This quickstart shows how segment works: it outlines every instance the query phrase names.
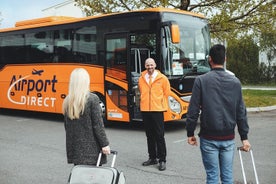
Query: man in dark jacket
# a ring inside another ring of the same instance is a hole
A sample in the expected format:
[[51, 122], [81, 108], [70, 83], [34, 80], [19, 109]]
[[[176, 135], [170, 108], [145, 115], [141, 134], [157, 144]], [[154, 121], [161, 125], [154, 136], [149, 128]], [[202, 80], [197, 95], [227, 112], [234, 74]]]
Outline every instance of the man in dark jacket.
[[225, 57], [225, 47], [219, 44], [214, 46], [210, 49], [209, 58], [209, 62], [212, 69], [207, 73], [196, 78], [194, 84], [187, 116], [187, 128], [188, 144], [193, 145], [197, 145], [197, 141], [194, 133], [199, 115], [200, 113], [200, 131], [199, 133], [201, 154], [207, 177], [206, 183], [209, 184], [219, 183], [219, 176], [223, 184], [233, 184], [233, 176], [232, 172], [233, 168], [233, 162], [235, 146], [234, 137], [236, 124], [243, 145], [242, 149], [249, 152], [250, 146], [247, 136], [249, 129], [246, 110], [242, 96], [242, 91], [240, 81], [234, 76], [225, 71], [224, 67]]

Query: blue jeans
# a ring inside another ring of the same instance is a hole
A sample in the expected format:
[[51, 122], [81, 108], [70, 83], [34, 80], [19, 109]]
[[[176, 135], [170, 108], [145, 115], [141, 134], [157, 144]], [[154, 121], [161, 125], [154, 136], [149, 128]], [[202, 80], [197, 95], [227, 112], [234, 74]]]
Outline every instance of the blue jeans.
[[201, 137], [200, 138], [200, 147], [202, 158], [203, 163], [206, 171], [207, 179], [206, 184], [218, 184], [219, 182], [219, 173], [220, 175], [221, 183], [224, 184], [233, 184], [233, 164], [235, 145], [235, 141], [233, 140], [222, 141], [208, 140]]

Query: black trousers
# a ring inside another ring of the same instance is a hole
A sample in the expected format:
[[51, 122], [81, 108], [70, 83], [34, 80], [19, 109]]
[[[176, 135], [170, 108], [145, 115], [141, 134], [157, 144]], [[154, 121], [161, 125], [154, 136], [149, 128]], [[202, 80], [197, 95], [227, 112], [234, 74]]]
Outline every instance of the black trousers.
[[160, 163], [162, 161], [166, 162], [166, 145], [164, 135], [164, 117], [163, 112], [142, 112], [142, 115], [144, 123], [145, 131], [147, 139], [148, 152], [149, 156], [150, 159], [154, 159], [158, 158]]

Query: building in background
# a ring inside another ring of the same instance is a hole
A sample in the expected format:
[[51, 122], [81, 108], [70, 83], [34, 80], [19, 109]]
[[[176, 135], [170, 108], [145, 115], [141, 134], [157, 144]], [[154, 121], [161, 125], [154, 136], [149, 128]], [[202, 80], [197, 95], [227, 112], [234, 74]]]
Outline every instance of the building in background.
[[50, 7], [42, 10], [43, 15], [44, 17], [51, 16], [63, 16], [80, 17], [84, 17], [86, 16], [84, 12], [77, 6], [75, 4], [74, 0], [68, 0], [61, 3], [60, 3], [56, 5]]
[[271, 62], [270, 60], [270, 64], [267, 56], [267, 53], [263, 51], [264, 52], [260, 52], [259, 55], [259, 63], [263, 63], [267, 66], [270, 66], [268, 65], [272, 66], [276, 66], [276, 58], [275, 56]]

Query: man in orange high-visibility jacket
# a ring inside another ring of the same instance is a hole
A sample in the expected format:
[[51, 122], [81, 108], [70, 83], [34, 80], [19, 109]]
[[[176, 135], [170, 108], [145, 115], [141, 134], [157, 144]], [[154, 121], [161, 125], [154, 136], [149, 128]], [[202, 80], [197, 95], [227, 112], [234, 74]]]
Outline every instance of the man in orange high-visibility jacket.
[[149, 159], [141, 165], [146, 166], [157, 164], [157, 157], [159, 160], [159, 170], [162, 171], [166, 169], [166, 145], [164, 135], [164, 117], [163, 112], [168, 110], [168, 98], [170, 91], [170, 85], [169, 81], [166, 76], [159, 71], [155, 70], [156, 66], [154, 59], [148, 58], [145, 62], [145, 66], [146, 70], [142, 72], [138, 83], [141, 97], [140, 104], [140, 110], [141, 110], [144, 123], [147, 140]]

